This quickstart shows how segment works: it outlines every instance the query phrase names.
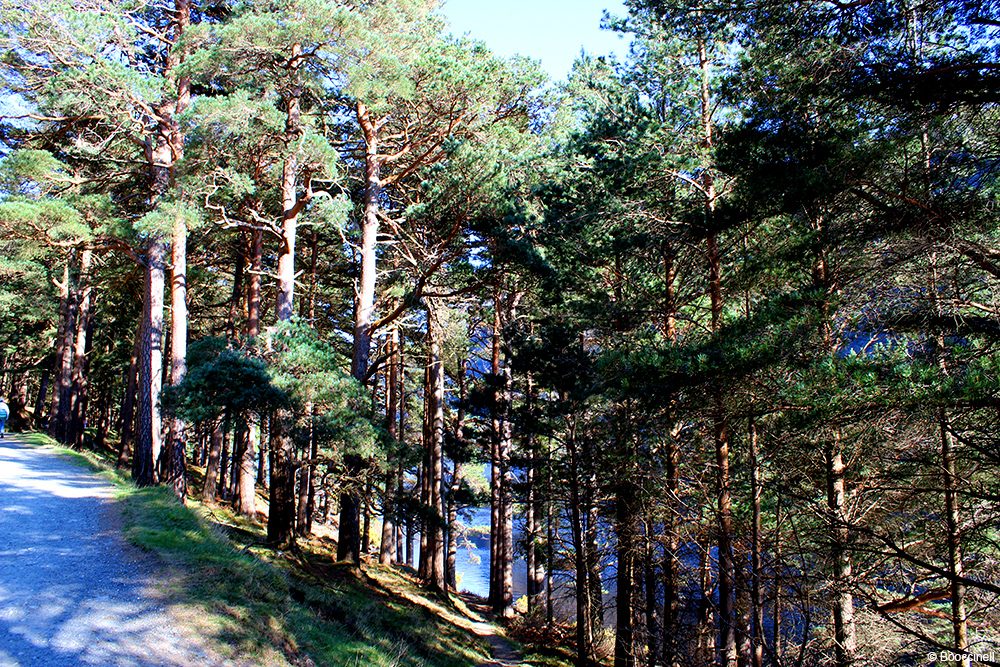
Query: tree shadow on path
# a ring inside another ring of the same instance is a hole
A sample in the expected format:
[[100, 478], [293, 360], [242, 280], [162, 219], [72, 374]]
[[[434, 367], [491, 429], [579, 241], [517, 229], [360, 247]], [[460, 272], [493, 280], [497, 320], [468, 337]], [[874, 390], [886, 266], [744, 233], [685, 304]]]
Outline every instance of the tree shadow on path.
[[0, 666], [43, 666], [82, 665], [133, 666], [180, 666], [220, 664], [218, 660], [177, 629], [163, 602], [152, 594], [149, 586], [158, 571], [153, 560], [125, 542], [120, 533], [120, 511], [114, 500], [116, 490], [110, 483], [56, 455], [50, 448], [36, 447], [9, 436], [0, 441]]

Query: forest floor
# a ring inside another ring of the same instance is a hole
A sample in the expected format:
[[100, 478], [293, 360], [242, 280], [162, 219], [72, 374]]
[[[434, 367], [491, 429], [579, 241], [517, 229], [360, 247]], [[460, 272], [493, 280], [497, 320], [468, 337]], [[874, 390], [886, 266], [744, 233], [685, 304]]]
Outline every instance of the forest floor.
[[[48, 589], [29, 580], [17, 590], [3, 577], [15, 566], [0, 562], [0, 666], [27, 664], [225, 665], [504, 667], [523, 665], [563, 667], [564, 659], [523, 649], [487, 617], [476, 599], [466, 596], [436, 596], [421, 587], [412, 570], [369, 563], [360, 571], [333, 562], [333, 544], [327, 537], [300, 541], [296, 550], [276, 551], [265, 546], [263, 525], [235, 515], [227, 507], [191, 501], [182, 507], [165, 488], [136, 489], [107, 457], [53, 449], [45, 436], [33, 435], [0, 443], [18, 443], [0, 451], [0, 486], [5, 511], [0, 521], [17, 521], [18, 507], [24, 507], [23, 526], [0, 524], [0, 556], [19, 550], [32, 555], [18, 569], [39, 569], [57, 553], [77, 559], [51, 569], [62, 582], [71, 571], [93, 579], [98, 588], [84, 588], [48, 605], [31, 602]], [[133, 613], [138, 620], [100, 616], [87, 601], [103, 597], [102, 581], [119, 588], [138, 610], [123, 606], [119, 614]], [[55, 626], [78, 617], [84, 622], [116, 629], [124, 637], [83, 641]], [[159, 643], [179, 654], [162, 658], [136, 639], [144, 629], [157, 631]], [[51, 626], [36, 626], [37, 606], [54, 619]], [[7, 603], [12, 590], [20, 595], [20, 607]], [[12, 535], [24, 531], [23, 543], [11, 545]], [[71, 458], [92, 468], [87, 473], [70, 463]], [[122, 554], [117, 562], [101, 555], [105, 552]], [[59, 662], [59, 650], [75, 651]]]

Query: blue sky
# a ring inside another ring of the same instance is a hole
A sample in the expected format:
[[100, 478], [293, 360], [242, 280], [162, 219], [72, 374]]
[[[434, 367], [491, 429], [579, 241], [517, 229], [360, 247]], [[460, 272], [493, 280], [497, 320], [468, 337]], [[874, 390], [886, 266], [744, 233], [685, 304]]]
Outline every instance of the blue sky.
[[612, 14], [623, 15], [625, 11], [621, 0], [444, 0], [442, 12], [449, 21], [453, 32], [481, 39], [495, 52], [505, 56], [520, 54], [541, 60], [544, 68], [554, 80], [565, 79], [581, 48], [594, 55], [602, 55], [613, 52], [623, 56], [627, 51], [627, 42], [614, 33], [599, 29], [603, 10], [608, 9]]

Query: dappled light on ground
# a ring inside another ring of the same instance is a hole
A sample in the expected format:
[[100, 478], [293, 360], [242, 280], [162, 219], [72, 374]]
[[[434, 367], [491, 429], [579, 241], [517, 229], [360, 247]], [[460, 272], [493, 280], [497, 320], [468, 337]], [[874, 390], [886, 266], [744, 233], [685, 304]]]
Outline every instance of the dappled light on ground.
[[0, 441], [0, 666], [77, 665], [128, 666], [213, 665], [219, 662], [176, 629], [174, 620], [162, 603], [146, 588], [155, 569], [148, 558], [121, 540], [113, 485], [55, 455], [51, 450], [34, 447], [10, 438]]

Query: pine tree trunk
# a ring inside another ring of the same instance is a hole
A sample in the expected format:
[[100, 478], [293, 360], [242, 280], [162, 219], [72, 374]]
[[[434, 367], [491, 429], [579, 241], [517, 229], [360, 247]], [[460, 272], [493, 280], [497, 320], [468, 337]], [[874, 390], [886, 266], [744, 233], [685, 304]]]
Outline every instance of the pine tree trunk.
[[498, 524], [499, 542], [497, 574], [499, 578], [498, 597], [494, 610], [500, 616], [507, 618], [514, 616], [513, 577], [513, 484], [514, 479], [511, 460], [512, 456], [513, 438], [510, 416], [512, 397], [512, 381], [509, 363], [504, 363], [502, 374], [502, 389], [499, 410], [501, 416], [500, 423], [500, 437], [498, 449], [498, 462], [500, 469], [500, 479]]
[[86, 418], [87, 365], [87, 354], [90, 347], [90, 335], [92, 327], [92, 314], [94, 294], [91, 275], [93, 255], [92, 249], [84, 248], [80, 255], [79, 304], [73, 352], [73, 364], [66, 434], [66, 441], [76, 447], [83, 446], [84, 429]]
[[110, 388], [106, 388], [100, 394], [97, 404], [98, 424], [97, 430], [96, 447], [99, 451], [107, 451], [107, 436], [112, 428], [112, 397]]
[[526, 477], [527, 496], [525, 507], [526, 574], [527, 604], [529, 616], [534, 614], [538, 610], [541, 590], [541, 583], [537, 577], [540, 557], [538, 553], [539, 531], [540, 526], [536, 510], [540, 505], [538, 498], [536, 478], [536, 465], [534, 456], [528, 463], [525, 473]]
[[[91, 396], [89, 379], [90, 367], [90, 361], [92, 357], [95, 325], [94, 310], [97, 300], [96, 292], [91, 292], [88, 299], [90, 303], [85, 332], [85, 342], [83, 357], [79, 372], [74, 368], [74, 396], [72, 404], [72, 434], [71, 442], [77, 447], [84, 447], [85, 430], [89, 423], [88, 416], [91, 412], [90, 403]], [[107, 428], [101, 428], [100, 420], [98, 420], [95, 436], [95, 441], [98, 450], [103, 450], [103, 440], [106, 434]], [[101, 414], [98, 410], [97, 415]]]
[[583, 444], [583, 457], [588, 471], [583, 488], [583, 500], [585, 521], [584, 530], [584, 539], [587, 545], [586, 550], [586, 561], [588, 572], [588, 594], [590, 601], [591, 612], [590, 616], [592, 637], [600, 637], [604, 624], [603, 612], [604, 608], [602, 571], [598, 540], [599, 512], [595, 500], [595, 476], [593, 472], [593, 462], [590, 450], [590, 443], [585, 440]]
[[748, 426], [750, 455], [752, 520], [751, 549], [751, 574], [752, 578], [751, 591], [751, 651], [750, 660], [752, 667], [762, 667], [765, 641], [763, 616], [764, 612], [762, 594], [763, 567], [762, 560], [762, 512], [761, 508], [762, 488], [761, 471], [758, 447], [758, 430], [755, 420], [751, 418]]
[[233, 429], [232, 438], [232, 458], [228, 461], [227, 472], [227, 483], [224, 493], [225, 497], [231, 500], [235, 504], [237, 500], [236, 497], [238, 490], [240, 447], [245, 446], [246, 438], [246, 425], [241, 419], [237, 418]]
[[447, 515], [446, 565], [445, 565], [447, 585], [452, 590], [457, 591], [457, 554], [458, 512], [457, 494], [461, 488], [463, 469], [462, 463], [458, 461], [453, 461], [452, 477], [447, 504], [448, 508]]
[[267, 461], [268, 465], [267, 472], [267, 478], [269, 482], [268, 488], [270, 497], [270, 481], [274, 479], [275, 471], [274, 457], [271, 450], [275, 430], [277, 427], [275, 424], [275, 416], [273, 415], [268, 418], [268, 443], [267, 447], [268, 453]]
[[503, 540], [503, 550], [501, 558], [501, 606], [500, 615], [505, 618], [512, 618], [515, 614], [514, 604], [513, 571], [514, 552], [513, 531], [513, 496], [512, 491], [513, 471], [508, 459], [508, 464], [505, 469], [505, 479], [501, 520], [501, 528]]
[[297, 476], [298, 478], [296, 512], [296, 531], [298, 535], [304, 536], [308, 535], [309, 516], [308, 515], [308, 500], [312, 482], [311, 467], [308, 465], [303, 465], [298, 468]]
[[555, 539], [559, 532], [559, 516], [554, 510], [553, 483], [553, 476], [551, 450], [547, 450], [545, 519], [546, 529], [546, 560], [549, 570], [549, 580], [545, 589], [546, 621], [547, 627], [552, 628], [554, 621], [554, 607], [553, 584], [551, 577], [553, 565], [555, 561]]
[[[387, 463], [383, 504], [383, 515], [382, 534], [379, 552], [379, 562], [383, 565], [389, 565], [394, 561], [396, 548], [397, 519], [395, 515], [394, 496], [396, 492], [397, 482], [395, 462], [390, 459]], [[386, 429], [389, 441], [395, 447], [398, 441], [398, 429], [397, 408], [399, 404], [398, 388], [399, 384], [398, 344], [399, 330], [394, 327], [388, 350], [389, 362], [387, 370], [386, 405]]]
[[[299, 169], [296, 144], [302, 135], [300, 100], [302, 92], [297, 79], [302, 50], [301, 44], [294, 43], [289, 53], [293, 80], [292, 88], [285, 95], [286, 112], [285, 147], [281, 189], [283, 210], [282, 233], [278, 264], [278, 286], [276, 302], [276, 317], [279, 322], [288, 322], [294, 315], [295, 258], [299, 202], [297, 191]], [[272, 414], [270, 447], [272, 471], [270, 490], [270, 507], [267, 536], [268, 542], [276, 546], [285, 546], [294, 543], [295, 513], [295, 460], [292, 433], [295, 416], [289, 409], [281, 409]]]
[[[947, 409], [943, 406], [936, 411], [941, 443], [941, 465], [944, 475], [945, 506], [949, 573], [951, 577], [949, 584], [951, 596], [951, 620], [954, 651], [963, 656], [959, 661], [962, 667], [969, 667], [972, 661], [966, 656], [968, 644], [968, 633], [966, 609], [966, 587], [960, 580], [964, 573], [962, 550], [962, 532], [958, 489], [959, 479], [957, 473], [955, 446], [955, 438], [950, 428]], [[935, 315], [943, 319], [944, 313], [940, 299], [937, 254], [930, 253], [930, 286]], [[943, 334], [938, 333], [935, 338], [935, 349], [938, 367], [943, 375], [947, 376], [949, 372], [945, 351], [946, 342]], [[928, 180], [931, 167], [926, 129], [922, 137], [925, 149]]]
[[121, 430], [120, 445], [117, 466], [123, 469], [133, 452], [136, 428], [136, 398], [138, 383], [138, 377], [143, 338], [143, 327], [141, 323], [135, 334], [132, 352], [125, 382], [125, 390], [122, 400], [120, 415]]
[[[394, 538], [395, 548], [395, 556], [393, 560], [394, 563], [406, 563], [407, 535], [408, 520], [402, 513], [398, 513], [395, 525], [395, 534]], [[396, 470], [396, 482], [397, 484], [395, 493], [397, 512], [399, 512], [399, 501], [404, 498], [405, 488], [403, 479], [404, 471], [401, 464]]]
[[315, 430], [315, 406], [310, 403], [306, 407], [305, 413], [309, 421], [308, 434], [308, 441], [305, 453], [309, 461], [299, 467], [297, 474], [299, 483], [298, 488], [296, 514], [296, 533], [305, 536], [309, 534], [311, 522], [309, 499], [314, 483], [314, 465], [311, 461], [316, 457], [317, 445], [317, 438]]
[[[721, 665], [725, 667], [735, 667], [737, 659], [736, 627], [737, 623], [734, 599], [736, 591], [732, 517], [731, 484], [729, 452], [729, 431], [721, 387], [713, 384], [713, 435], [716, 457], [716, 483], [717, 499], [719, 618]], [[722, 299], [721, 290], [721, 265], [717, 241], [713, 235], [708, 238], [708, 255], [709, 261], [713, 332], [718, 332], [721, 322]]]
[[[178, 207], [174, 217], [172, 232], [171, 313], [171, 347], [170, 386], [178, 386], [184, 379], [187, 368], [188, 309], [187, 302], [187, 228], [181, 204], [185, 195], [181, 190], [178, 194]], [[176, 495], [183, 502], [187, 495], [186, 472], [186, 425], [180, 417], [174, 416], [169, 420], [168, 437], [164, 450], [161, 468], [165, 482], [170, 485]], [[173, 166], [184, 157], [184, 136], [177, 118], [189, 108], [191, 97], [189, 76], [176, 77], [176, 68], [184, 62], [183, 51], [173, 50], [170, 57], [169, 76], [175, 78], [176, 94], [170, 119], [171, 181], [173, 181]], [[174, 0], [174, 42], [180, 43], [190, 23], [190, 0]]]
[[[157, 466], [160, 462], [162, 429], [159, 401], [163, 382], [163, 320], [166, 273], [167, 241], [158, 231], [148, 242], [145, 261], [146, 275], [143, 339], [138, 388], [139, 402], [136, 451], [133, 460], [133, 480], [140, 485], [150, 485], [159, 482]], [[174, 185], [174, 168], [183, 151], [183, 137], [176, 118], [190, 103], [190, 81], [185, 77], [176, 78], [175, 70], [182, 60], [182, 54], [171, 52], [166, 64], [165, 74], [177, 95], [162, 101], [157, 108], [157, 126], [146, 145], [146, 155], [151, 179], [150, 202], [153, 207], [160, 205], [163, 198]], [[176, 455], [175, 439], [168, 435], [166, 475], [175, 490], [183, 488], [183, 460]], [[178, 42], [190, 20], [189, 0], [174, 0], [174, 39]], [[171, 333], [171, 349], [186, 354], [186, 308], [180, 305], [185, 335], [175, 342], [173, 327]], [[170, 374], [174, 377], [177, 352], [171, 352]], [[178, 221], [184, 222], [178, 209], [174, 227], [175, 237]], [[181, 247], [175, 250], [183, 255], [187, 250], [181, 240]], [[172, 280], [172, 297], [176, 297], [176, 286]], [[177, 370], [183, 378], [183, 364]], [[184, 287], [182, 279], [178, 286]]]
[[[546, 569], [541, 550], [542, 537], [541, 532], [544, 521], [544, 499], [541, 492], [538, 469], [541, 462], [539, 454], [539, 443], [534, 433], [533, 425], [528, 428], [526, 448], [529, 455], [527, 478], [526, 532], [527, 546], [527, 595], [529, 612], [537, 613], [543, 608], [546, 585]], [[537, 397], [537, 390], [530, 372], [527, 378], [527, 390], [526, 395], [528, 415], [533, 419]]]
[[[852, 564], [850, 549], [850, 534], [846, 511], [846, 468], [843, 457], [840, 429], [835, 429], [825, 444], [825, 477], [830, 537], [830, 554], [833, 565], [831, 583], [836, 667], [850, 667], [856, 663], [856, 633], [854, 619], [854, 604], [851, 590]], [[831, 279], [825, 250], [828, 246], [824, 221], [820, 218], [814, 224], [822, 242], [821, 249], [814, 266], [814, 284], [824, 295], [820, 305], [821, 324], [820, 334], [826, 348], [831, 355], [836, 355], [837, 348], [833, 334], [832, 315], [830, 311]]]
[[313, 532], [313, 525], [315, 516], [317, 485], [316, 479], [317, 471], [317, 460], [319, 453], [319, 440], [315, 436], [311, 438], [310, 451], [310, 472], [307, 497], [305, 507], [305, 523], [303, 527], [303, 531], [305, 535], [311, 535]]
[[235, 508], [237, 512], [245, 516], [252, 517], [256, 515], [255, 483], [255, 468], [256, 458], [255, 449], [259, 441], [259, 420], [255, 417], [251, 417], [244, 420], [244, 424], [240, 432], [240, 440], [238, 448], [234, 454], [235, 484]]
[[[492, 411], [490, 451], [490, 541], [489, 602], [494, 609], [499, 603], [501, 594], [500, 571], [499, 567], [501, 558], [500, 518], [501, 510], [501, 475], [499, 455], [501, 432], [500, 401], [499, 387], [494, 384]], [[491, 374], [493, 383], [498, 383], [500, 376], [501, 326], [499, 299], [495, 295], [491, 353]]]
[[224, 441], [223, 423], [221, 419], [217, 419], [212, 427], [205, 471], [203, 498], [209, 502], [215, 501], [217, 494], [220, 466]]
[[424, 368], [423, 414], [422, 425], [422, 457], [418, 475], [419, 497], [421, 510], [418, 523], [420, 531], [418, 575], [424, 581], [430, 580], [432, 552], [429, 548], [429, 542], [431, 529], [428, 515], [431, 507], [430, 502], [429, 470], [431, 465], [432, 429], [431, 417], [432, 391], [429, 364], [425, 363]]
[[[667, 667], [677, 667], [680, 659], [678, 637], [680, 630], [678, 623], [679, 601], [679, 569], [678, 552], [680, 544], [680, 520], [681, 513], [679, 468], [680, 462], [679, 430], [675, 426], [674, 408], [675, 396], [672, 391], [664, 398], [669, 411], [665, 421], [670, 427], [665, 444], [666, 495], [668, 506], [664, 523], [665, 541], [663, 567], [664, 594], [662, 618], [662, 644], [663, 664]], [[664, 250], [664, 296], [663, 325], [664, 335], [671, 344], [676, 344], [676, 320], [677, 310], [675, 281], [677, 273], [674, 249], [668, 245]]]
[[414, 545], [416, 538], [416, 527], [413, 517], [408, 517], [406, 523], [405, 552], [405, 562], [408, 567], [413, 568], [415, 558], [414, 549]]
[[712, 665], [715, 661], [716, 648], [713, 639], [713, 606], [712, 597], [714, 585], [712, 574], [711, 549], [711, 541], [709, 536], [703, 534], [699, 541], [699, 574], [700, 596], [698, 603], [696, 623], [696, 657], [699, 665]]
[[271, 468], [269, 452], [269, 446], [270, 418], [266, 420], [267, 426], [268, 437], [265, 437], [264, 423], [263, 419], [259, 422], [260, 426], [260, 437], [258, 443], [258, 454], [257, 467], [256, 484], [265, 490], [269, 490], [269, 472]]
[[[295, 263], [296, 244], [299, 203], [297, 189], [299, 169], [296, 145], [302, 134], [300, 100], [301, 90], [294, 86], [285, 96], [286, 111], [285, 144], [285, 156], [282, 171], [281, 191], [283, 208], [281, 242], [278, 263], [278, 284], [276, 306], [276, 317], [279, 322], [290, 321], [294, 314]], [[297, 61], [301, 56], [301, 45], [297, 43], [292, 46], [290, 58]]]
[[[615, 513], [617, 539], [616, 568], [616, 625], [614, 667], [635, 667], [636, 663], [633, 618], [633, 601], [635, 596], [636, 492], [635, 486], [627, 481], [616, 486]], [[635, 471], [625, 471], [624, 478], [633, 480]]]
[[781, 569], [783, 561], [781, 533], [782, 525], [782, 499], [779, 494], [775, 507], [773, 547], [774, 551], [774, 561], [777, 565], [774, 569], [773, 582], [772, 639], [771, 662], [779, 665], [783, 663], [782, 643], [781, 639], [783, 620], [783, 601]]
[[[457, 546], [458, 524], [458, 503], [457, 498], [462, 485], [463, 465], [459, 460], [454, 460], [453, 465], [451, 483], [448, 496], [446, 569], [447, 583], [450, 589], [457, 590]], [[462, 447], [465, 443], [465, 403], [467, 399], [467, 385], [466, 378], [469, 366], [469, 359], [463, 359], [459, 369], [458, 378], [459, 390], [458, 403], [454, 433], [455, 441]]]
[[441, 326], [439, 309], [443, 306], [428, 298], [427, 306], [428, 370], [429, 397], [428, 409], [429, 427], [427, 447], [428, 465], [426, 482], [428, 490], [428, 522], [426, 527], [428, 558], [428, 581], [431, 587], [439, 591], [446, 591], [444, 540], [443, 532], [444, 518], [442, 491], [443, 471], [444, 409], [445, 380], [441, 348], [443, 333]]
[[[251, 517], [256, 516], [256, 484], [262, 481], [265, 469], [261, 418], [255, 414], [246, 415], [246, 441], [239, 459], [239, 477], [236, 509], [239, 513]], [[256, 229], [251, 233], [250, 252], [250, 271], [247, 281], [246, 334], [249, 339], [254, 339], [260, 334], [262, 273], [263, 269], [263, 233]]]
[[[400, 334], [397, 339], [398, 373], [398, 391], [399, 395], [398, 414], [398, 438], [401, 445], [405, 445], [407, 438], [407, 404], [406, 381], [404, 350], [404, 338]], [[412, 517], [404, 518], [401, 514], [397, 520], [398, 525], [397, 536], [397, 562], [403, 562], [412, 567], [412, 528], [413, 524]], [[396, 499], [403, 499], [406, 492], [404, 478], [405, 472], [402, 461], [397, 469], [397, 488]]]
[[[187, 292], [187, 229], [185, 220], [179, 209], [174, 219], [172, 239], [171, 312], [171, 352], [170, 385], [176, 387], [183, 381], [187, 368], [186, 364], [188, 327]], [[174, 416], [169, 421], [168, 441], [163, 453], [164, 459], [161, 468], [164, 474], [164, 482], [170, 485], [177, 497], [183, 501], [187, 495], [186, 470], [186, 425], [180, 417]], [[180, 150], [176, 144], [184, 140], [175, 134], [175, 151]], [[183, 111], [182, 105], [178, 102], [178, 111]], [[182, 7], [182, 0], [178, 0], [177, 6]]]
[[197, 439], [197, 446], [195, 458], [196, 464], [201, 467], [205, 467], [207, 464], [209, 444], [209, 432], [201, 425], [196, 429]]
[[132, 468], [132, 478], [138, 486], [149, 486], [157, 483], [156, 466], [161, 448], [161, 420], [159, 402], [162, 383], [162, 372], [163, 318], [164, 304], [166, 244], [162, 238], [156, 237], [150, 241], [147, 249], [141, 348], [138, 385], [138, 409], [136, 443]]
[[247, 289], [247, 319], [246, 332], [248, 337], [254, 338], [260, 334], [261, 309], [261, 296], [263, 265], [263, 232], [258, 229], [254, 229], [251, 234], [250, 267]]
[[[364, 216], [362, 224], [361, 263], [359, 284], [354, 313], [354, 336], [352, 360], [352, 376], [363, 385], [367, 384], [377, 272], [377, 248], [379, 200], [382, 187], [380, 174], [381, 160], [378, 154], [379, 148], [377, 123], [371, 116], [369, 108], [362, 102], [357, 103], [356, 114], [365, 139], [366, 149], [366, 185], [364, 193]], [[360, 564], [360, 499], [356, 489], [349, 489], [341, 495], [340, 539], [338, 546], [338, 559]], [[345, 458], [349, 476], [356, 479], [364, 469], [363, 461], [355, 456], [349, 456]]]
[[498, 289], [494, 295], [494, 314], [491, 369], [496, 387], [494, 393], [492, 423], [491, 464], [491, 606], [495, 614], [505, 617], [513, 616], [513, 500], [510, 487], [513, 475], [510, 465], [512, 442], [512, 433], [509, 415], [511, 400], [511, 379], [509, 365], [501, 364], [502, 336], [501, 302]]
[[34, 407], [33, 424], [34, 428], [38, 429], [41, 427], [50, 380], [51, 372], [51, 368], [43, 368], [42, 375], [39, 384], [39, 388]]
[[372, 510], [370, 500], [374, 491], [370, 475], [366, 481], [362, 507], [363, 524], [362, 531], [361, 552], [366, 555], [370, 553], [371, 549], [371, 524]]
[[[719, 595], [720, 637], [722, 657], [722, 666], [729, 667], [735, 666], [737, 660], [735, 594], [735, 563], [733, 551], [731, 491], [730, 487], [728, 427], [723, 417], [717, 415], [714, 429], [716, 449], [718, 504], [718, 525]], [[716, 408], [719, 414], [723, 410], [720, 396]]]
[[[664, 596], [662, 620], [662, 638], [663, 664], [667, 667], [676, 667], [679, 663], [680, 657], [678, 637], [681, 631], [678, 623], [680, 602], [679, 585], [679, 564], [678, 553], [680, 546], [680, 527], [679, 523], [680, 495], [679, 472], [680, 450], [677, 429], [673, 428], [667, 436], [666, 467], [666, 483], [667, 497], [670, 504], [665, 522], [665, 543], [663, 567], [664, 585]], [[669, 396], [667, 405], [672, 405], [674, 396]], [[669, 425], [672, 420], [672, 415], [666, 420]]]
[[60, 287], [62, 298], [62, 320], [57, 348], [56, 385], [53, 392], [49, 423], [49, 434], [61, 442], [66, 443], [67, 430], [71, 416], [70, 409], [72, 386], [73, 355], [79, 299], [78, 281], [74, 281], [69, 264], [64, 267], [63, 283]]
[[55, 437], [57, 429], [59, 398], [59, 384], [62, 372], [63, 357], [65, 352], [65, 346], [68, 310], [69, 306], [69, 288], [70, 284], [69, 265], [68, 261], [63, 265], [62, 281], [58, 282], [53, 279], [53, 283], [59, 291], [59, 326], [53, 344], [52, 375], [52, 395], [49, 400], [49, 404], [46, 421], [46, 430], [50, 436]]
[[294, 543], [295, 512], [295, 486], [294, 445], [291, 435], [286, 429], [293, 423], [294, 416], [289, 410], [281, 410], [271, 419], [270, 448], [273, 470], [271, 480], [270, 495], [271, 499], [269, 519], [267, 526], [267, 542], [274, 546], [283, 547]]
[[488, 597], [491, 607], [495, 607], [499, 602], [501, 595], [501, 585], [500, 562], [502, 557], [501, 550], [502, 540], [500, 534], [501, 510], [501, 473], [499, 461], [499, 449], [500, 423], [498, 418], [494, 415], [490, 447], [490, 552], [489, 585]]
[[240, 334], [240, 315], [243, 311], [244, 293], [244, 284], [246, 277], [246, 257], [244, 245], [240, 244], [236, 255], [233, 273], [233, 283], [229, 306], [228, 321], [228, 334], [231, 339], [235, 339]]
[[942, 408], [939, 412], [939, 424], [941, 436], [942, 465], [944, 472], [945, 501], [950, 581], [953, 639], [954, 652], [964, 655], [959, 663], [964, 667], [969, 667], [971, 661], [965, 655], [968, 649], [968, 633], [965, 603], [966, 589], [961, 580], [964, 574], [962, 551], [962, 534], [958, 493], [958, 480], [955, 451], [955, 439], [949, 428], [946, 410]]
[[229, 499], [229, 477], [231, 470], [230, 452], [231, 426], [231, 416], [227, 413], [223, 419], [222, 436], [222, 443], [218, 473], [218, 477], [217, 494], [224, 499]]
[[656, 563], [655, 536], [652, 532], [653, 521], [648, 515], [645, 520], [645, 541], [642, 566], [643, 574], [644, 611], [646, 647], [646, 663], [649, 667], [653, 667], [659, 663], [661, 630], [659, 625], [658, 592], [655, 563]]
[[308, 291], [305, 299], [300, 300], [300, 317], [307, 321], [311, 326], [315, 326], [315, 308], [318, 278], [317, 277], [319, 250], [319, 245], [318, 232], [314, 230], [311, 235], [309, 245], [310, 251], [309, 274], [310, 278]]
[[850, 589], [852, 574], [852, 567], [849, 549], [849, 541], [850, 537], [846, 514], [846, 497], [845, 468], [840, 443], [840, 436], [837, 432], [829, 441], [826, 449], [827, 471], [827, 499], [830, 512], [830, 525], [833, 562], [833, 600], [834, 634], [836, 661], [837, 667], [849, 667], [855, 664], [856, 648], [853, 613], [853, 596]]
[[[719, 576], [719, 648], [722, 667], [735, 667], [737, 660], [735, 597], [735, 566], [733, 548], [728, 428], [720, 387], [714, 386], [713, 390], [713, 435], [716, 452], [717, 476], [716, 480]], [[705, 199], [706, 226], [709, 230], [706, 253], [709, 265], [709, 286], [713, 333], [720, 331], [722, 310], [721, 265], [717, 237], [713, 228], [716, 203], [716, 192], [714, 180], [710, 172], [711, 163], [705, 162], [702, 183]], [[700, 76], [700, 102], [702, 141], [705, 150], [711, 150], [714, 145], [711, 88], [711, 67], [705, 39], [700, 37], [697, 44]]]
[[581, 480], [580, 463], [576, 445], [574, 429], [570, 428], [566, 443], [570, 469], [570, 525], [574, 552], [575, 579], [576, 625], [576, 643], [577, 651], [575, 664], [579, 667], [587, 667], [593, 654], [594, 638], [592, 633], [593, 627], [591, 616], [593, 611], [591, 603], [587, 543], [584, 536], [584, 515], [580, 490]]

